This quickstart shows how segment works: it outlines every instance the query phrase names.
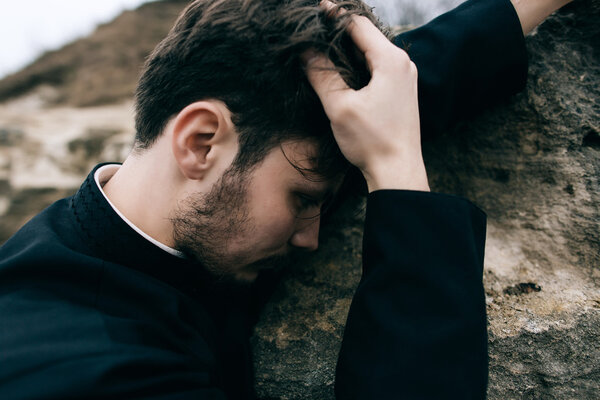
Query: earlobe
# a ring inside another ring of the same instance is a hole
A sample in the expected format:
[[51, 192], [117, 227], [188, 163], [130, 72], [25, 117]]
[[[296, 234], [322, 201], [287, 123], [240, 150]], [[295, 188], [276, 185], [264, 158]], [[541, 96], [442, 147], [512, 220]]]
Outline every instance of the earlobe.
[[231, 138], [232, 125], [228, 111], [223, 103], [213, 101], [199, 101], [186, 106], [175, 118], [172, 127], [172, 149], [174, 157], [181, 171], [186, 178], [196, 180], [202, 180], [219, 160], [221, 149]]

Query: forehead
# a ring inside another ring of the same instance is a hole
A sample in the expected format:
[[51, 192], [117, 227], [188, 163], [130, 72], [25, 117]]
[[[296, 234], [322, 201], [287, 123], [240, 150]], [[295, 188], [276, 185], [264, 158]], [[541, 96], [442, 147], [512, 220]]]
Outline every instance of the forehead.
[[284, 184], [300, 186], [315, 191], [329, 192], [334, 190], [340, 179], [327, 179], [315, 172], [314, 172], [316, 160], [318, 153], [318, 146], [314, 141], [308, 140], [292, 140], [284, 142], [272, 149], [256, 172], [257, 176], [269, 179], [274, 184]]

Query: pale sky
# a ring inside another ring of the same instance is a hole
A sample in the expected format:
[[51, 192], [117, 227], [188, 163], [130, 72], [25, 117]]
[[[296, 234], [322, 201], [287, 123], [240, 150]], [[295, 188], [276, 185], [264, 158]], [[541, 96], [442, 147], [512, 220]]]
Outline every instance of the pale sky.
[[[0, 79], [9, 73], [17, 71], [31, 62], [45, 51], [56, 49], [77, 38], [91, 33], [97, 24], [110, 21], [125, 9], [135, 8], [148, 0], [0, 0]], [[419, 24], [448, 9], [453, 5], [457, 4], [462, 0], [366, 0], [380, 16], [385, 15], [384, 21], [392, 24], [409, 22]]]
[[31, 62], [44, 51], [58, 48], [76, 38], [91, 33], [97, 24], [110, 21], [124, 10], [134, 8], [148, 0], [0, 0], [0, 78], [9, 73], [14, 72]]

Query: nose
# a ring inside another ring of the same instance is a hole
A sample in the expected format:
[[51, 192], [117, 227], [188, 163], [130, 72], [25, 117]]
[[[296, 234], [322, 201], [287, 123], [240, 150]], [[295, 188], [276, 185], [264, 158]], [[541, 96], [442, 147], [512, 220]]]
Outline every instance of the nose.
[[313, 251], [317, 250], [319, 237], [320, 219], [319, 217], [303, 220], [299, 220], [296, 231], [293, 234], [290, 239], [290, 245], [309, 251]]

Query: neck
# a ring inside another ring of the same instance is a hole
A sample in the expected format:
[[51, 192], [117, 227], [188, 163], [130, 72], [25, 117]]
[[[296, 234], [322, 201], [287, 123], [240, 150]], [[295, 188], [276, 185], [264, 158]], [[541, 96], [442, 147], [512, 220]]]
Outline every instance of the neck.
[[178, 192], [180, 176], [175, 165], [170, 162], [171, 157], [164, 157], [161, 153], [162, 146], [153, 146], [140, 154], [132, 154], [125, 161], [122, 166], [110, 180], [104, 185], [103, 189], [106, 195], [118, 210], [137, 227], [156, 240], [170, 247], [174, 246], [172, 225], [170, 220], [171, 212], [177, 205]]

